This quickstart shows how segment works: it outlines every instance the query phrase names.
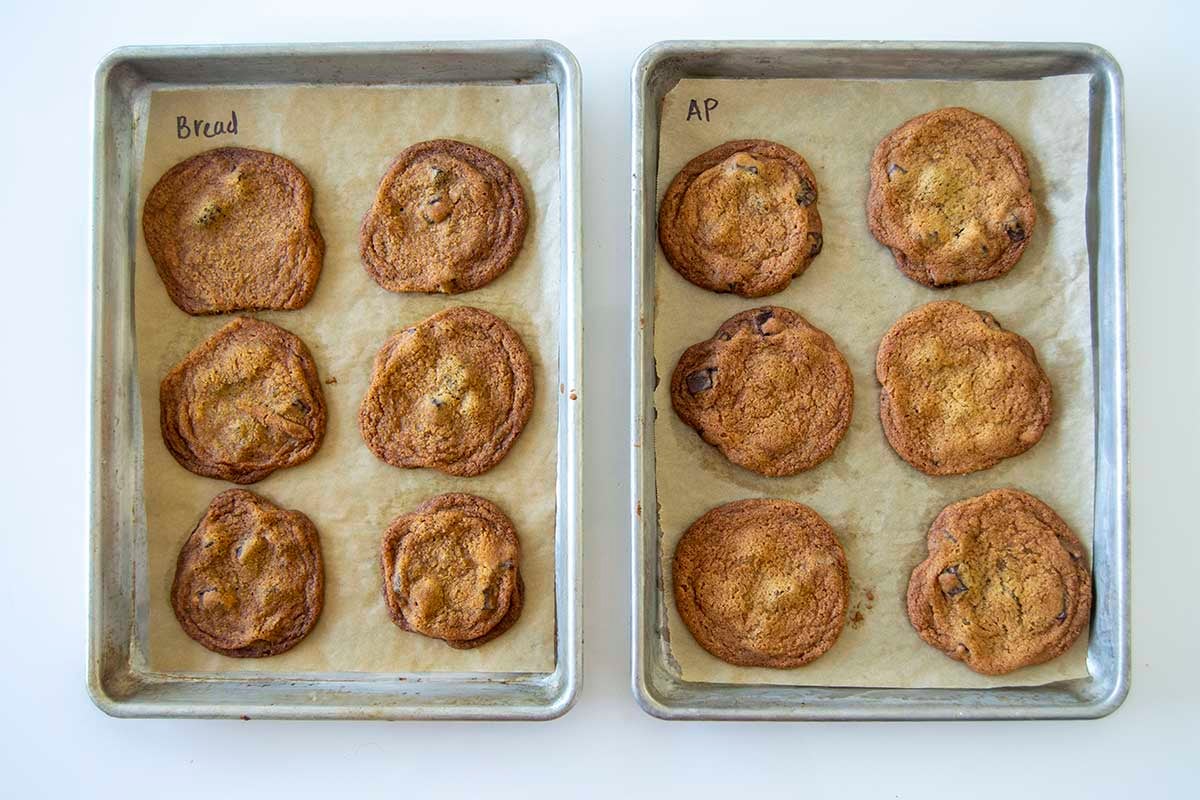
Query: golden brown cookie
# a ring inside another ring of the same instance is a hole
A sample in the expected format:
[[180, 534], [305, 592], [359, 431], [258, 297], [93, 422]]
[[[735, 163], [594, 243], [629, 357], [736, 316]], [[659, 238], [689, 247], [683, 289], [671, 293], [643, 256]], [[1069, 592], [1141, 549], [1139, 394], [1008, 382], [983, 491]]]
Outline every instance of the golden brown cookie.
[[914, 467], [930, 475], [965, 474], [993, 466], [1001, 460], [1024, 452], [1039, 441], [1051, 418], [1052, 389], [1031, 345], [1023, 337], [1003, 329], [993, 316], [954, 301], [932, 302], [907, 313], [884, 335], [877, 354], [876, 373], [881, 386], [880, 416], [887, 439], [898, 455]]
[[833, 530], [813, 509], [799, 503], [775, 499], [751, 499], [729, 503], [710, 510], [691, 525], [675, 547], [672, 575], [676, 604], [681, 617], [700, 645], [714, 656], [737, 666], [792, 668], [806, 665], [828, 651], [838, 638], [845, 622], [849, 578], [845, 554]]
[[274, 324], [250, 318], [238, 318], [221, 328], [192, 351], [163, 378], [160, 388], [160, 421], [163, 440], [180, 465], [197, 474], [243, 484], [259, 481], [278, 469], [302, 464], [314, 455], [322, 442], [327, 419], [322, 389], [312, 357], [301, 339]]
[[848, 365], [831, 338], [795, 312], [775, 305], [740, 312], [720, 326], [713, 338], [687, 348], [676, 366], [671, 381], [671, 402], [679, 417], [735, 464], [767, 476], [790, 475], [812, 468], [830, 456], [850, 425], [853, 407], [853, 381]]
[[710, 291], [735, 293], [745, 297], [758, 297], [779, 292], [804, 271], [823, 246], [822, 226], [817, 207], [817, 183], [812, 171], [802, 156], [781, 144], [763, 140], [739, 140], [725, 143], [692, 159], [673, 179], [660, 204], [658, 237], [668, 261], [687, 280]]
[[963, 108], [942, 108], [907, 121], [878, 143], [869, 167], [868, 223], [873, 236], [893, 251], [899, 269], [910, 278], [930, 287], [949, 286], [996, 278], [1008, 272], [1018, 261], [1032, 234], [1036, 218], [1028, 170], [1022, 151], [1013, 138], [992, 120]]
[[435, 140], [418, 143], [402, 151], [380, 181], [375, 202], [364, 218], [360, 230], [360, 253], [368, 274], [382, 287], [392, 292], [465, 292], [482, 287], [507, 270], [521, 250], [527, 226], [527, 207], [521, 184], [508, 165], [486, 150], [454, 140]]
[[207, 151], [177, 164], [161, 177], [148, 195], [143, 212], [143, 232], [151, 256], [171, 298], [179, 308], [192, 315], [215, 314], [237, 311], [301, 309], [313, 295], [322, 265], [325, 244], [312, 215], [313, 192], [306, 177], [292, 162], [275, 154], [242, 148], [228, 147]]
[[497, 637], [515, 623], [523, 606], [524, 590], [519, 571], [519, 542], [511, 521], [493, 502], [468, 494], [444, 494], [426, 501], [411, 513], [397, 517], [385, 532], [380, 550], [384, 597], [392, 620], [402, 629], [445, 640], [455, 649], [475, 648]]
[[1002, 489], [948, 505], [933, 522], [927, 538], [928, 556], [912, 573], [906, 598], [909, 619], [922, 639], [981, 674], [998, 675], [1055, 658], [1072, 646], [1088, 623], [1092, 600], [1091, 578], [1082, 544], [1058, 515], [1038, 498], [1018, 490]]
[[407, 468], [428, 467], [456, 476], [481, 475], [503, 459], [530, 417], [533, 400], [532, 362], [517, 333], [501, 319], [479, 308], [459, 307], [442, 311], [388, 339], [375, 357], [371, 383], [359, 409], [359, 426], [364, 441], [379, 458], [394, 466]]
[[231, 489], [217, 495], [179, 553], [171, 597], [173, 610], [185, 633], [208, 649], [232, 657], [259, 657], [275, 655], [291, 649], [307, 635], [317, 621], [323, 606], [323, 562], [317, 530], [306, 514], [282, 509], [246, 490]]

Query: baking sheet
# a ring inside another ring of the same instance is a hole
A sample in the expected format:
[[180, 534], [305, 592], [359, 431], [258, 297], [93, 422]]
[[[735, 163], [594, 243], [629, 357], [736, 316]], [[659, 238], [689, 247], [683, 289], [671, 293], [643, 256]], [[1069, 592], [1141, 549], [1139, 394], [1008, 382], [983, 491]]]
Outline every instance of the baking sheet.
[[[689, 284], [670, 267], [659, 248], [656, 256], [654, 352], [660, 381], [655, 394], [655, 450], [662, 560], [670, 651], [683, 680], [700, 682], [915, 688], [1037, 685], [1086, 675], [1086, 632], [1069, 652], [1046, 664], [995, 677], [978, 675], [921, 641], [906, 618], [904, 597], [910, 572], [925, 556], [925, 533], [936, 514], [950, 502], [1007, 485], [1031, 491], [1053, 506], [1090, 549], [1092, 532], [1094, 422], [1090, 288], [1084, 217], [1087, 181], [1089, 76], [1079, 75], [1009, 82], [684, 79], [664, 97], [660, 127], [658, 197], [681, 167], [696, 154], [734, 138], [771, 138], [804, 155], [817, 176], [825, 247], [803, 276], [777, 295], [756, 299], [714, 294]], [[796, 670], [747, 669], [726, 664], [699, 648], [679, 617], [670, 588], [670, 560], [681, 533], [708, 508], [737, 499], [762, 496], [792, 499], [810, 505], [832, 524], [847, 552], [852, 582], [848, 622], [837, 644], [816, 662]], [[943, 290], [930, 290], [901, 276], [889, 251], [874, 240], [866, 226], [867, 165], [876, 143], [900, 123], [921, 113], [947, 105], [963, 105], [996, 120], [1018, 140], [1028, 161], [1039, 218], [1033, 237], [1017, 267], [1002, 279]], [[879, 339], [895, 320], [914, 306], [950, 298], [993, 313], [1005, 327], [1029, 338], [1054, 386], [1054, 418], [1040, 443], [1023, 455], [971, 476], [931, 478], [908, 466], [889, 448], [879, 423], [874, 358]], [[831, 458], [813, 470], [786, 478], [765, 478], [732, 465], [677, 418], [669, 401], [669, 376], [684, 348], [711, 336], [721, 322], [738, 311], [768, 303], [792, 307], [834, 338], [855, 375], [855, 403], [853, 425]], [[693, 100], [711, 113], [687, 119]]]
[[[168, 300], [139, 231], [135, 270], [135, 323], [144, 438], [144, 489], [148, 555], [148, 634], [143, 656], [150, 671], [197, 673], [267, 672], [290, 675], [338, 672], [550, 672], [555, 666], [554, 568], [559, 277], [558, 106], [553, 84], [523, 86], [295, 87], [160, 90], [152, 93], [139, 195], [141, 202], [160, 175], [177, 161], [212, 147], [234, 145], [269, 150], [291, 159], [313, 185], [315, 215], [326, 244], [324, 267], [313, 299], [300, 311], [254, 313], [299, 335], [312, 351], [324, 387], [329, 427], [314, 459], [247, 487], [283, 507], [304, 510], [319, 529], [325, 562], [325, 608], [311, 634], [291, 652], [265, 659], [232, 659], [208, 651], [181, 632], [168, 601], [177, 552], [214, 495], [232, 485], [191, 474], [176, 463], [159, 436], [158, 386], [162, 376], [193, 347], [233, 317], [189, 317]], [[361, 441], [356, 419], [375, 353], [390, 334], [441, 309], [458, 305], [475, 305], [501, 316], [519, 332], [533, 360], [536, 392], [532, 417], [505, 460], [483, 476], [458, 479], [429, 470], [400, 470], [378, 460]], [[460, 295], [391, 294], [366, 275], [358, 254], [358, 226], [388, 165], [404, 146], [442, 136], [480, 145], [506, 161], [521, 180], [530, 208], [530, 224], [521, 254], [510, 269], [486, 288]], [[377, 544], [390, 519], [447, 490], [475, 493], [497, 502], [512, 519], [520, 537], [526, 596], [521, 619], [509, 632], [481, 648], [462, 651], [392, 625], [381, 597]], [[227, 120], [236, 112], [238, 133], [209, 139], [177, 138], [177, 118]]]

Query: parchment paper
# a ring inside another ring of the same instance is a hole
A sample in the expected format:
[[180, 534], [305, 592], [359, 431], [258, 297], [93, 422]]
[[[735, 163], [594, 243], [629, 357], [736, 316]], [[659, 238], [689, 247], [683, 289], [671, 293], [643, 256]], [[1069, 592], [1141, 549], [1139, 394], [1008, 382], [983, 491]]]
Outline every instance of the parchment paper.
[[[685, 681], [892, 687], [971, 687], [1039, 684], [1086, 675], [1086, 633], [1071, 651], [1048, 663], [1000, 677], [980, 676], [921, 641], [906, 618], [904, 598], [911, 569], [925, 557], [925, 534], [944, 505], [1002, 486], [1028, 490], [1053, 506], [1091, 550], [1093, 495], [1093, 409], [1090, 302], [1084, 211], [1087, 173], [1088, 77], [1069, 76], [1024, 82], [769, 80], [683, 80], [666, 96], [662, 111], [658, 184], [659, 199], [680, 167], [697, 154], [733, 138], [767, 138], [801, 152], [816, 173], [825, 246], [805, 273], [780, 294], [754, 300], [712, 293], [689, 284], [670, 267], [659, 248], [656, 269], [655, 357], [661, 381], [655, 395], [655, 438], [662, 558], [671, 652]], [[809, 504], [833, 526], [846, 550], [852, 582], [849, 619], [835, 647], [812, 664], [792, 671], [729, 666], [700, 648], [680, 619], [670, 589], [670, 564], [676, 541], [695, 519], [715, 505], [746, 497], [780, 497]], [[1021, 262], [1004, 278], [963, 287], [933, 291], [905, 278], [896, 268], [891, 253], [872, 238], [866, 224], [867, 167], [875, 145], [893, 128], [921, 112], [958, 104], [993, 118], [1016, 138], [1028, 159], [1039, 220]], [[880, 337], [905, 312], [925, 302], [950, 298], [987, 311], [1032, 343], [1054, 386], [1054, 416], [1041, 442], [1025, 454], [970, 476], [931, 478], [907, 465], [889, 448], [879, 423], [874, 361]], [[685, 347], [712, 336], [719, 324], [738, 311], [768, 303], [791, 307], [832, 336], [850, 364], [856, 385], [852, 427], [830, 459], [809, 472], [786, 478], [763, 478], [730, 463], [677, 418], [669, 402], [670, 374]], [[709, 121], [686, 121], [691, 99], [716, 98]]]
[[[270, 150], [294, 161], [313, 184], [315, 217], [327, 245], [322, 274], [312, 300], [302, 310], [254, 314], [299, 335], [312, 351], [324, 389], [329, 421], [324, 441], [314, 459], [247, 487], [281, 506], [306, 512], [319, 530], [325, 563], [325, 607], [308, 638], [286, 654], [263, 659], [232, 659], [209, 652], [182, 633], [168, 600], [178, 551], [213, 497], [232, 484], [193, 475], [175, 462], [159, 435], [159, 380], [184, 354], [233, 317], [189, 317], [169, 300], [140, 235], [136, 259], [135, 314], [143, 420], [148, 561], [148, 667], [153, 670], [193, 672], [255, 671], [294, 674], [321, 672], [552, 672], [555, 661], [554, 537], [555, 532], [558, 270], [558, 122], [556, 88], [549, 84], [523, 86], [357, 87], [284, 87], [157, 91], [152, 97], [140, 191], [142, 200], [162, 173], [179, 160], [215, 146], [234, 145]], [[379, 461], [361, 441], [356, 419], [375, 353], [390, 334], [439, 310], [456, 305], [475, 305], [500, 315], [519, 332], [534, 362], [536, 386], [533, 416], [505, 460], [483, 476], [457, 479], [431, 470], [401, 470]], [[407, 145], [442, 136], [481, 145], [507, 162], [522, 182], [532, 214], [521, 256], [505, 274], [483, 289], [455, 296], [388, 293], [364, 272], [358, 253], [358, 226], [390, 161]], [[389, 521], [433, 495], [460, 490], [493, 499], [512, 518], [520, 538], [526, 595], [522, 617], [510, 631], [482, 648], [460, 651], [432, 639], [399, 630], [389, 619], [381, 595], [378, 543]], [[236, 110], [238, 133], [210, 139], [177, 139], [176, 116], [229, 121]]]

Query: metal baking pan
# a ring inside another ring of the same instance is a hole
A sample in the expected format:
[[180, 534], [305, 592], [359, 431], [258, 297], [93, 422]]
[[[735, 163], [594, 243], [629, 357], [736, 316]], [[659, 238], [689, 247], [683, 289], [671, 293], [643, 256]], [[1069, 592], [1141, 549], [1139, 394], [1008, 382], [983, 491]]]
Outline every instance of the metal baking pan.
[[[89, 483], [90, 565], [88, 687], [94, 702], [109, 715], [126, 717], [355, 718], [384, 719], [550, 719], [565, 713], [573, 703], [580, 683], [582, 639], [580, 590], [581, 468], [581, 362], [580, 71], [572, 53], [550, 41], [516, 41], [123, 48], [106, 57], [95, 74], [93, 253], [91, 277]], [[218, 677], [208, 678], [147, 672], [134, 656], [147, 621], [145, 588], [145, 521], [141, 506], [141, 437], [132, 307], [139, 176], [149, 94], [156, 87], [237, 84], [405, 85], [472, 82], [496, 84], [542, 82], [556, 85], [559, 101], [561, 280], [559, 376], [571, 393], [559, 393], [556, 546], [556, 669], [551, 673], [421, 674], [332, 674], [315, 679]]]
[[[876, 720], [1097, 718], [1113, 712], [1126, 697], [1130, 681], [1128, 492], [1122, 76], [1115, 59], [1099, 47], [1081, 44], [887, 42], [689, 41], [658, 43], [642, 53], [632, 72], [632, 227], [631, 388], [632, 686], [636, 699], [647, 713], [669, 719], [790, 720]], [[660, 570], [655, 471], [653, 391], [656, 379], [653, 351], [659, 115], [664, 95], [682, 78], [789, 78], [1019, 80], [1066, 74], [1091, 75], [1089, 174], [1086, 227], [1090, 261], [1096, 408], [1093, 564], [1095, 599], [1087, 660], [1089, 677], [1037, 687], [970, 689], [845, 688], [683, 682], [673, 670], [664, 635], [667, 625]]]

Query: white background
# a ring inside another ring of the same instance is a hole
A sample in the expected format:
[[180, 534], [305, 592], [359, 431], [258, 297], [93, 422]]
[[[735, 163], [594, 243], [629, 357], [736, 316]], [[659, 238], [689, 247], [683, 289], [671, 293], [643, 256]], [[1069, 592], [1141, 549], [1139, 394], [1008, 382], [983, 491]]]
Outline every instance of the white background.
[[[1200, 35], [1192, 2], [947, 2], [933, 3], [790, 0], [773, 9], [751, 0], [699, 3], [553, 0], [542, 4], [465, 0], [412, 4], [336, 0], [279, 2], [73, 3], [0, 0], [3, 112], [0, 118], [0, 299], [0, 647], [0, 796], [142, 797], [158, 786], [176, 796], [224, 796], [287, 790], [297, 796], [540, 796], [556, 788], [567, 796], [653, 791], [715, 796], [766, 790], [784, 796], [1004, 798], [1023, 788], [1033, 796], [1197, 796], [1200, 682], [1195, 570], [1200, 560], [1196, 512], [1198, 431], [1200, 180]], [[665, 723], [643, 715], [628, 691], [627, 334], [629, 267], [629, 69], [641, 49], [662, 38], [712, 38], [1089, 40], [1109, 48], [1123, 66], [1126, 79], [1133, 545], [1133, 689], [1124, 706], [1107, 720], [1071, 723], [809, 724]], [[85, 322], [92, 74], [103, 53], [121, 44], [388, 40], [553, 37], [574, 51], [583, 68], [586, 367], [585, 681], [576, 709], [554, 723], [353, 723], [111, 720], [92, 707], [84, 688], [86, 563], [84, 433]]]

